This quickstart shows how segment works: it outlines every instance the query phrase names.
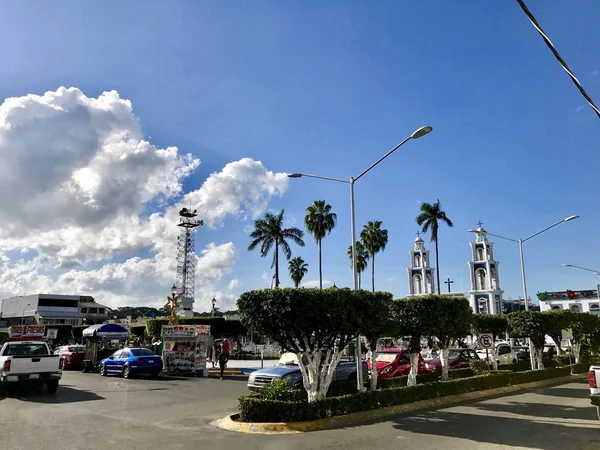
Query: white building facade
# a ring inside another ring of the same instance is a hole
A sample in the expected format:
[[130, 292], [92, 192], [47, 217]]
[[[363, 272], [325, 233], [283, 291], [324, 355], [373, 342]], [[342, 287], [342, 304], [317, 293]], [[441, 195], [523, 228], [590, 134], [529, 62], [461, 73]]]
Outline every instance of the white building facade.
[[471, 261], [469, 261], [469, 267], [471, 284], [471, 288], [469, 292], [469, 300], [474, 313], [478, 313], [499, 314], [503, 313], [503, 291], [500, 287], [498, 270], [499, 262], [494, 259], [493, 250], [493, 243], [488, 241], [486, 231], [480, 227], [475, 232], [475, 242], [470, 242], [471, 252]]
[[435, 293], [435, 286], [434, 279], [435, 269], [430, 266], [430, 252], [425, 249], [423, 239], [418, 236], [414, 241], [414, 248], [410, 252], [410, 267], [407, 268], [408, 277], [409, 297], [414, 296], [427, 295]]
[[596, 290], [571, 290], [555, 292], [538, 292], [537, 295], [540, 305], [540, 311], [568, 309], [574, 312], [588, 312], [600, 315], [600, 284]]

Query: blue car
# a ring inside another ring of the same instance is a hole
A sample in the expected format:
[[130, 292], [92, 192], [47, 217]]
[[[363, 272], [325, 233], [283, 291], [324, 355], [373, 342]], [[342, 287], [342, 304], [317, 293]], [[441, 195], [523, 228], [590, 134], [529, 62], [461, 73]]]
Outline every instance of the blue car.
[[110, 373], [114, 374], [118, 374], [126, 378], [130, 378], [135, 375], [145, 373], [153, 377], [157, 377], [162, 370], [163, 366], [161, 358], [148, 349], [144, 348], [126, 348], [115, 351], [111, 356], [100, 361], [99, 368], [101, 376], [106, 376]]

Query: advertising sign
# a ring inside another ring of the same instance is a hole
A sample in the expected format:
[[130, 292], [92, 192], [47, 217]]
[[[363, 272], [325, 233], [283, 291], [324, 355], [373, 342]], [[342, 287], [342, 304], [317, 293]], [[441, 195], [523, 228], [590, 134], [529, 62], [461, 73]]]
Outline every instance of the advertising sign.
[[182, 338], [189, 337], [191, 341], [195, 336], [195, 325], [164, 325], [162, 328], [162, 336], [165, 338]]
[[24, 339], [30, 338], [31, 339], [38, 339], [44, 337], [45, 329], [45, 325], [17, 325], [9, 328], [9, 336], [13, 339], [17, 338]]

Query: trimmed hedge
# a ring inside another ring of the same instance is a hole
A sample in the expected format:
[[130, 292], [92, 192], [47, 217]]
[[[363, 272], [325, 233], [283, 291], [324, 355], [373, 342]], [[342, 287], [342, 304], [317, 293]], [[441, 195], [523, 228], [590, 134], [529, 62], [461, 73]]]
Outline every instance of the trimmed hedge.
[[497, 388], [518, 384], [540, 381], [570, 375], [571, 371], [570, 367], [521, 372], [505, 372], [476, 376], [470, 378], [422, 384], [416, 386], [381, 389], [336, 397], [331, 397], [311, 403], [304, 401], [287, 401], [262, 399], [252, 395], [246, 395], [238, 398], [238, 404], [241, 422], [293, 422], [314, 420], [414, 402], [447, 396]]
[[[228, 337], [228, 338], [240, 336], [244, 336], [248, 334], [246, 327], [237, 319], [226, 319], [222, 317], [201, 316], [199, 317], [179, 318], [179, 324], [184, 325], [198, 324], [211, 326], [211, 334], [215, 337]], [[163, 325], [168, 325], [168, 318], [161, 318], [159, 319], [148, 319], [146, 322], [146, 328], [148, 336], [160, 337]]]
[[[388, 379], [378, 379], [378, 389], [402, 387], [407, 385], [408, 376], [401, 376]], [[417, 384], [420, 384], [436, 382], [441, 380], [441, 372], [426, 372], [417, 376]], [[449, 379], [456, 379], [472, 377], [474, 374], [473, 370], [469, 368], [463, 368], [461, 369], [453, 369], [448, 371]]]

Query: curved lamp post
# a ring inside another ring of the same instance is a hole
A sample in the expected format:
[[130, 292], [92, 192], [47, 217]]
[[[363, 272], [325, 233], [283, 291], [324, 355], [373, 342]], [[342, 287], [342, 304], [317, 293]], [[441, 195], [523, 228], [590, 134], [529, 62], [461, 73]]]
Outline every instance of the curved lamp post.
[[[288, 178], [302, 178], [300, 177], [314, 178], [348, 184], [350, 187], [350, 202], [352, 251], [353, 283], [353, 289], [358, 291], [358, 274], [356, 262], [356, 239], [355, 216], [355, 207], [354, 184], [358, 180], [393, 153], [399, 148], [411, 139], [418, 139], [430, 133], [433, 129], [431, 126], [422, 126], [416, 130], [408, 137], [398, 144], [357, 176], [347, 180], [343, 179], [302, 173], [296, 173], [288, 174]], [[357, 336], [356, 354], [357, 364], [357, 390], [362, 390], [362, 358], [361, 351], [360, 336]]]

